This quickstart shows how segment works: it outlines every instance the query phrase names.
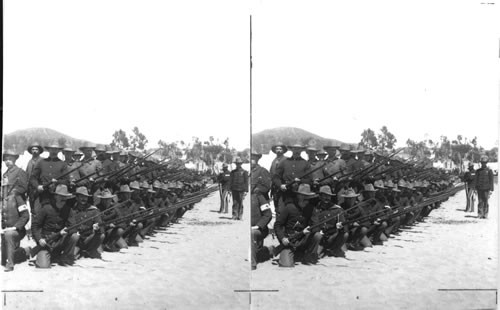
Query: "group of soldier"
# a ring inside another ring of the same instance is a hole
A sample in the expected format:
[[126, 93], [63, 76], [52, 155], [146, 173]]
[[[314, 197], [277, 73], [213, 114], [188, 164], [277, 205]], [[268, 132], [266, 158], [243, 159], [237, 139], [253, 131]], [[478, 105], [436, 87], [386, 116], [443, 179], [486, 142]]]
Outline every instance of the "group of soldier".
[[[432, 163], [403, 159], [397, 156], [398, 151], [388, 154], [375, 152], [347, 144], [324, 146], [322, 151], [310, 146], [276, 144], [271, 149], [276, 155], [269, 170], [257, 164], [262, 154], [252, 151], [251, 194], [252, 269], [257, 269], [257, 263], [279, 256], [278, 264], [282, 267], [294, 267], [296, 260], [306, 264], [315, 264], [324, 256], [345, 257], [347, 250], [356, 251], [375, 245], [381, 245], [391, 237], [426, 217], [444, 201], [463, 188], [458, 174], [432, 167]], [[484, 155], [481, 159], [482, 168], [476, 172], [475, 182], [477, 191], [482, 191], [480, 198], [480, 217], [486, 217], [488, 212], [488, 198], [493, 190], [493, 179], [491, 171], [486, 166], [488, 158]], [[277, 237], [280, 245], [264, 247], [263, 240], [271, 233]], [[269, 229], [272, 218], [271, 201], [274, 206], [276, 216], [273, 229]], [[289, 157], [283, 156], [288, 150], [293, 154]], [[300, 156], [305, 150], [308, 160]]]
[[[34, 143], [26, 149], [32, 156], [25, 171], [15, 164], [20, 155], [12, 150], [4, 150], [2, 159], [7, 168], [2, 180], [2, 264], [6, 271], [12, 271], [15, 264], [36, 256], [35, 266], [39, 268], [50, 268], [52, 264], [72, 265], [79, 257], [100, 258], [103, 251], [116, 252], [124, 248], [136, 246], [145, 239], [174, 222], [197, 202], [214, 190], [213, 186], [207, 186], [209, 178], [187, 169], [179, 162], [162, 162], [152, 157], [154, 152], [146, 155], [133, 151], [128, 152], [114, 147], [86, 143], [77, 149], [66, 147], [53, 143], [43, 147], [38, 143]], [[27, 235], [37, 243], [34, 247], [20, 247], [20, 242]], [[27, 231], [26, 227], [31, 217], [31, 230]], [[49, 154], [45, 159], [39, 156], [45, 151]], [[62, 151], [64, 161], [59, 158]]]
[[487, 156], [482, 156], [480, 160], [481, 165], [478, 169], [474, 169], [474, 163], [470, 162], [468, 165], [468, 170], [464, 173], [462, 178], [465, 184], [466, 200], [466, 207], [465, 212], [474, 212], [475, 199], [476, 195], [478, 199], [478, 218], [486, 219], [488, 217], [489, 209], [488, 200], [493, 190], [493, 182], [494, 178], [493, 171], [487, 166], [488, 160]]

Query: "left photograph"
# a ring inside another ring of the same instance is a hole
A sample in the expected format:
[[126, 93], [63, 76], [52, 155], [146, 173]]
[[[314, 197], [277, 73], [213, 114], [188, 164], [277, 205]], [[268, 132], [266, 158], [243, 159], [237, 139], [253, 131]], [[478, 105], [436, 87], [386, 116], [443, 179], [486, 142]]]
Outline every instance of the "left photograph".
[[249, 26], [247, 8], [228, 1], [185, 1], [181, 2], [95, 1], [88, 2], [58, 1], [43, 3], [35, 1], [5, 1], [2, 166], [2, 219], [1, 240], [3, 309], [138, 309], [249, 309], [250, 221], [249, 173], [251, 168], [249, 99]]

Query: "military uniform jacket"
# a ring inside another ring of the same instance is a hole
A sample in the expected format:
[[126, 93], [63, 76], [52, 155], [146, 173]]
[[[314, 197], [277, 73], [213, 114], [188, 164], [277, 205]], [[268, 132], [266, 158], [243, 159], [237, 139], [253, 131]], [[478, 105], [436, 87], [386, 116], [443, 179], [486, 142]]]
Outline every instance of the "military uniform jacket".
[[[70, 182], [73, 182], [81, 178], [80, 172], [79, 171], [79, 167], [83, 164], [80, 162], [73, 161], [71, 162], [66, 162], [68, 171], [73, 170], [69, 175], [68, 177]], [[77, 170], [74, 170], [75, 169]]]
[[39, 161], [43, 159], [43, 158], [39, 156], [35, 158], [31, 158], [28, 163], [26, 168], [26, 172], [27, 174], [28, 180], [30, 179], [33, 172], [33, 170], [36, 165]]
[[[290, 157], [280, 162], [278, 166], [274, 175], [272, 176], [274, 185], [279, 188], [283, 184], [291, 183], [295, 178], [300, 178], [310, 170], [310, 164], [306, 160], [301, 157], [296, 158]], [[302, 178], [302, 183], [306, 183], [310, 184], [311, 182], [310, 176]]]
[[2, 208], [2, 229], [11, 227], [15, 227], [18, 232], [25, 231], [25, 226], [29, 220], [29, 212], [26, 204], [24, 199], [19, 195], [11, 194], [3, 201]]
[[108, 209], [114, 206], [111, 203], [107, 210], [102, 204], [98, 204], [97, 207], [102, 214], [101, 215], [102, 222], [105, 223], [118, 218], [119, 216], [118, 211], [117, 213], [116, 208], [110, 210]]
[[482, 167], [476, 170], [475, 182], [477, 191], [478, 190], [487, 191], [493, 191], [494, 187], [494, 183], [493, 179], [494, 179], [492, 170], [489, 167], [483, 168]]
[[272, 182], [270, 173], [264, 168], [257, 164], [252, 170], [251, 173], [251, 183], [252, 193], [258, 191], [256, 192], [264, 194], [268, 193], [271, 187]]
[[226, 172], [223, 171], [218, 175], [217, 180], [221, 185], [224, 191], [225, 190], [230, 190], [230, 183], [231, 173], [230, 171], [226, 171]]
[[49, 203], [44, 203], [34, 218], [32, 224], [32, 228], [33, 236], [36, 242], [37, 242], [42, 238], [46, 237], [53, 233], [57, 233], [61, 231], [64, 227], [69, 227], [75, 223], [74, 218], [74, 212], [69, 204], [67, 204], [60, 209], [58, 209]]
[[[31, 187], [36, 190], [39, 185], [44, 185], [50, 183], [51, 179], [56, 179], [68, 171], [67, 164], [58, 158], [46, 158], [38, 162], [34, 168], [30, 180]], [[57, 184], [63, 184], [68, 185], [68, 176], [64, 176], [61, 180], [58, 180]]]
[[231, 190], [233, 191], [248, 192], [248, 172], [242, 168], [238, 169], [238, 168], [231, 171], [230, 186]]
[[[85, 238], [93, 233], [93, 224], [97, 223], [102, 225], [102, 219], [100, 215], [100, 210], [95, 206], [90, 205], [86, 206], [82, 206], [77, 203], [74, 208], [75, 212], [74, 219], [75, 217], [75, 223], [79, 223], [83, 221], [88, 220], [83, 223], [76, 228], [79, 233]], [[102, 234], [103, 230], [103, 227], [100, 227], [99, 230]], [[89, 219], [93, 217], [93, 219]]]
[[312, 228], [312, 232], [316, 232], [321, 231], [326, 235], [332, 235], [337, 232], [336, 223], [341, 222], [345, 222], [345, 218], [343, 209], [339, 206], [331, 202], [327, 204], [320, 201], [318, 205], [314, 211], [316, 215], [318, 222], [321, 222], [328, 219], [332, 219], [332, 220], [322, 224], [322, 225], [313, 229]]
[[325, 161], [327, 162], [323, 170], [325, 175], [330, 175], [336, 173], [335, 177], [339, 177], [343, 173], [337, 173], [340, 171], [344, 171], [347, 169], [347, 165], [345, 161], [342, 159], [332, 159]]
[[313, 206], [309, 204], [302, 210], [292, 202], [288, 202], [285, 206], [282, 211], [279, 215], [274, 225], [275, 232], [280, 242], [284, 237], [287, 237], [297, 232], [301, 232], [305, 227], [313, 225], [317, 223], [317, 218], [315, 215], [313, 218]]
[[272, 162], [269, 171], [272, 177], [276, 172], [276, 170], [281, 162], [287, 159], [287, 157], [283, 156], [279, 157], [276, 157]]
[[15, 182], [16, 184], [15, 188], [10, 192], [12, 193], [16, 192], [18, 194], [23, 195], [27, 192], [28, 186], [28, 180], [26, 172], [22, 169], [15, 165], [7, 170], [3, 175], [3, 185], [8, 184], [10, 185], [8, 190], [10, 190], [10, 186], [14, 185]]
[[[102, 164], [99, 160], [95, 159], [85, 162], [86, 158], [82, 159], [82, 164], [78, 171], [79, 171], [80, 174], [82, 178], [86, 176], [102, 170]], [[98, 174], [96, 174], [92, 177], [94, 178], [98, 176]]]
[[267, 235], [268, 231], [268, 225], [272, 218], [272, 214], [271, 210], [269, 206], [269, 202], [262, 194], [258, 194], [252, 193], [251, 198], [251, 226], [258, 226], [260, 231]]

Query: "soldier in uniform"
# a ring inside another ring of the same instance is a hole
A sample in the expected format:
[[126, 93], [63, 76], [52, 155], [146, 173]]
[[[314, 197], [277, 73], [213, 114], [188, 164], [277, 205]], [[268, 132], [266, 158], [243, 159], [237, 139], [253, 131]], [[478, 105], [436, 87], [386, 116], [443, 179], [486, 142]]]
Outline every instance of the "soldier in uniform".
[[77, 188], [75, 193], [77, 201], [73, 208], [75, 223], [81, 223], [81, 225], [76, 228], [80, 236], [77, 246], [76, 252], [79, 252], [80, 256], [94, 258], [101, 258], [101, 255], [98, 251], [99, 246], [100, 247], [105, 236], [104, 233], [104, 228], [99, 226], [103, 223], [102, 222], [99, 209], [95, 206], [89, 204], [89, 199], [91, 196], [88, 192], [87, 188], [82, 186]]
[[14, 264], [23, 261], [29, 257], [29, 249], [26, 251], [20, 247], [20, 242], [26, 234], [25, 226], [29, 220], [29, 211], [23, 196], [26, 191], [27, 183], [26, 173], [15, 165], [15, 161], [20, 156], [13, 151], [6, 150], [3, 154], [3, 160], [8, 168], [7, 172], [4, 175], [2, 183], [2, 219], [1, 244], [2, 266], [5, 266], [4, 272], [14, 271]]
[[[116, 197], [110, 191], [106, 189], [98, 196], [100, 203], [96, 206], [102, 214], [102, 226], [105, 231], [105, 237], [103, 241], [103, 250], [110, 252], [115, 252], [119, 251], [120, 247], [118, 244], [119, 239], [123, 236], [124, 229], [116, 226], [112, 221], [115, 220], [119, 217], [119, 215], [115, 208], [111, 209], [112, 205], [113, 198]], [[127, 185], [122, 185], [121, 190], [124, 186], [129, 187]]]
[[68, 168], [68, 170], [74, 170], [68, 175], [70, 184], [76, 181], [77, 180], [81, 177], [79, 172], [78, 169], [81, 165], [81, 163], [74, 160], [74, 155], [76, 151], [70, 147], [67, 147], [63, 149], [64, 161], [66, 164]]
[[40, 155], [44, 150], [42, 146], [37, 142], [35, 142], [28, 146], [27, 151], [33, 156], [28, 162], [26, 169], [27, 176], [28, 182], [28, 199], [31, 212], [33, 214], [34, 207], [35, 203], [35, 200], [37, 196], [37, 188], [31, 188], [31, 184], [29, 182], [34, 168], [39, 161], [44, 158], [40, 157]]
[[83, 152], [84, 156], [82, 160], [82, 164], [79, 170], [81, 177], [85, 177], [89, 175], [93, 175], [79, 184], [76, 185], [81, 185], [88, 186], [99, 174], [102, 169], [102, 163], [98, 160], [92, 157], [93, 150], [96, 149], [94, 145], [90, 143], [86, 143], [78, 149]]
[[292, 151], [292, 156], [280, 162], [272, 178], [274, 186], [280, 189], [281, 193], [281, 198], [278, 204], [278, 207], [275, 206], [275, 210], [277, 215], [279, 214], [284, 206], [287, 199], [293, 196], [293, 192], [297, 189], [300, 183], [312, 184], [310, 176], [299, 179], [310, 170], [310, 164], [301, 157], [301, 152], [306, 148], [300, 145], [295, 145], [287, 147]]
[[475, 184], [478, 197], [478, 218], [485, 219], [487, 218], [489, 210], [488, 200], [492, 193], [494, 188], [494, 179], [492, 171], [487, 165], [489, 158], [483, 154], [480, 159], [481, 167], [476, 170], [475, 180]]
[[474, 212], [475, 194], [476, 196], [475, 189], [475, 173], [474, 164], [473, 162], [469, 162], [468, 167], [468, 171], [464, 173], [463, 180], [465, 182], [465, 186], [466, 200], [467, 198], [465, 212]]
[[232, 192], [233, 202], [232, 211], [233, 215], [232, 218], [236, 220], [242, 220], [243, 214], [243, 201], [248, 191], [248, 172], [241, 167], [243, 162], [241, 158], [237, 157], [234, 162], [237, 168], [231, 171], [230, 186]]
[[69, 185], [69, 180], [68, 176], [61, 177], [68, 171], [67, 164], [58, 158], [58, 153], [63, 149], [57, 143], [53, 143], [44, 148], [50, 153], [48, 157], [39, 161], [34, 168], [29, 181], [32, 189], [36, 190], [36, 195], [39, 201], [35, 200], [35, 208], [31, 210], [35, 215], [38, 208], [49, 201], [50, 195], [58, 184], [63, 184], [67, 186]]
[[[273, 159], [271, 166], [269, 170], [271, 177], [272, 178], [276, 172], [276, 170], [280, 163], [288, 157], [283, 156], [288, 150], [286, 146], [282, 144], [278, 144], [271, 147], [271, 151], [276, 154], [276, 158]], [[275, 210], [278, 210], [279, 201], [280, 201], [282, 194], [280, 188], [275, 186], [273, 182], [271, 189], [271, 198], [273, 199], [273, 203]]]
[[42, 248], [36, 256], [36, 266], [39, 268], [50, 268], [51, 262], [57, 258], [60, 265], [73, 265], [75, 258], [74, 254], [76, 245], [79, 239], [79, 235], [75, 232], [68, 232], [67, 228], [75, 223], [74, 218], [74, 213], [70, 205], [65, 202], [74, 196], [68, 192], [66, 185], [60, 184], [50, 196], [50, 200], [44, 200], [33, 221], [32, 226], [33, 236], [38, 245]]
[[223, 171], [217, 176], [217, 180], [219, 184], [220, 198], [221, 200], [219, 213], [228, 213], [228, 210], [229, 200], [231, 196], [230, 183], [230, 178], [231, 174], [228, 169], [228, 165], [224, 162], [222, 166]]
[[270, 210], [268, 193], [271, 186], [271, 180], [270, 173], [264, 168], [259, 165], [258, 162], [262, 155], [256, 152], [252, 152], [251, 155], [251, 206], [251, 236], [252, 240], [251, 249], [252, 252], [251, 267], [254, 271], [257, 267], [257, 253], [261, 250], [263, 250], [263, 241], [269, 232], [268, 225], [272, 218], [271, 208]]

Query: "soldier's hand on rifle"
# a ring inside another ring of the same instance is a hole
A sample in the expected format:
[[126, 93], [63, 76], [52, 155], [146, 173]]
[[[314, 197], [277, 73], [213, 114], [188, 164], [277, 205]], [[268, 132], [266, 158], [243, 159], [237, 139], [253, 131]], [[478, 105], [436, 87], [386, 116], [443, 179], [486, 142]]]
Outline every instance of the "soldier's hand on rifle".
[[313, 181], [313, 185], [317, 185], [315, 186], [319, 185], [319, 179], [314, 179]]
[[91, 176], [89, 179], [89, 182], [94, 182], [94, 180]]
[[91, 226], [94, 228], [92, 229], [96, 231], [99, 230], [99, 224], [97, 223], [95, 223]]
[[59, 232], [61, 236], [64, 236], [68, 234], [67, 228], [66, 227], [64, 228]]
[[357, 222], [354, 222], [353, 225], [354, 227], [358, 227], [361, 225]]
[[295, 177], [294, 182], [301, 182], [301, 179], [297, 178], [296, 179]]
[[374, 222], [375, 225], [380, 225], [381, 223], [380, 224], [380, 220], [378, 217]]
[[45, 239], [43, 238], [38, 241], [40, 242], [38, 242], [41, 247], [43, 247], [47, 246], [47, 243]]
[[37, 189], [39, 193], [40, 192], [43, 192], [44, 190], [44, 186], [42, 185], [38, 185]]
[[282, 243], [284, 246], [288, 246], [290, 243], [289, 239], [286, 237], [285, 236], [282, 240]]
[[50, 182], [54, 184], [58, 182], [55, 178], [52, 178]]
[[342, 223], [341, 222], [337, 222], [339, 223], [336, 223], [336, 228], [338, 229], [342, 229], [343, 227]]
[[286, 184], [282, 184], [280, 187], [281, 191], [286, 191], [287, 189], [287, 188]]
[[332, 179], [334, 180], [332, 181], [338, 181], [338, 179], [335, 175]]
[[389, 209], [391, 209], [391, 207], [387, 205], [385, 206], [384, 207], [384, 208]]
[[307, 227], [303, 229], [303, 233], [306, 234], [312, 232], [310, 230], [310, 226], [307, 226]]
[[114, 223], [110, 223], [109, 226], [111, 228], [115, 228], [116, 227]]
[[259, 226], [252, 226], [251, 229], [254, 230], [259, 230]]

